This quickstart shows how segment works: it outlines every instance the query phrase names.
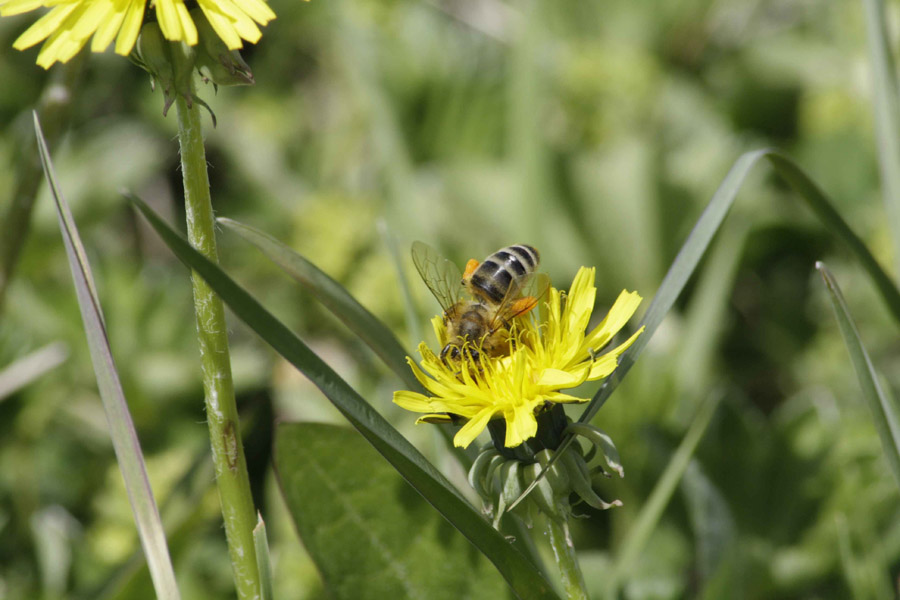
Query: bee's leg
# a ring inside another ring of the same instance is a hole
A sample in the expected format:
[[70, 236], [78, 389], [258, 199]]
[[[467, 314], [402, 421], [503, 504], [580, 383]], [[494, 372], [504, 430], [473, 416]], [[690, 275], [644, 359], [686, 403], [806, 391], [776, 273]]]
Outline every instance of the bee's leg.
[[469, 259], [465, 267], [463, 274], [463, 279], [467, 281], [473, 274], [480, 264], [477, 260], [473, 259]]

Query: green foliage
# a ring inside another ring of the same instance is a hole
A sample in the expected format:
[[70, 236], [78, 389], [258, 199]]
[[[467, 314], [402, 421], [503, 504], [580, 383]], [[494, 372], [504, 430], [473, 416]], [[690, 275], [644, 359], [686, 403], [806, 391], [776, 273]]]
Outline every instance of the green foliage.
[[167, 245], [186, 266], [203, 278], [235, 314], [312, 382], [380, 454], [446, 519], [491, 560], [518, 596], [523, 599], [556, 598], [549, 584], [526, 558], [480, 515], [431, 463], [325, 363], [298, 337], [292, 333], [244, 290], [167, 225], [139, 198], [132, 196], [131, 200]]
[[439, 600], [462, 598], [485, 599], [503, 598], [508, 595], [504, 582], [486, 559], [447, 523], [357, 434], [345, 428], [323, 424], [281, 424], [276, 437], [275, 462], [282, 490], [300, 536], [321, 571], [326, 589], [337, 599], [370, 599], [420, 597]]
[[[374, 224], [382, 218], [398, 242], [414, 299], [427, 317], [438, 311], [405, 256], [411, 240], [422, 239], [459, 263], [517, 241], [535, 244], [555, 285], [565, 287], [580, 264], [598, 266], [598, 318], [622, 288], [639, 290], [649, 304], [708, 202], [744, 152], [776, 145], [797, 163], [875, 258], [866, 268], [769, 167], [760, 165], [742, 181], [731, 213], [683, 281], [650, 343], [593, 420], [614, 438], [627, 478], [600, 482], [605, 495], [625, 505], [572, 523], [572, 534], [593, 597], [599, 597], [632, 537], [704, 398], [721, 389], [723, 398], [670, 500], [659, 508], [620, 587], [623, 598], [892, 597], [900, 558], [900, 519], [896, 485], [813, 262], [830, 264], [887, 397], [900, 385], [896, 324], [886, 299], [890, 278], [871, 286], [874, 265], [894, 274], [894, 235], [881, 196], [881, 173], [895, 168], [876, 140], [891, 115], [872, 116], [872, 93], [889, 108], [894, 87], [889, 54], [897, 6], [878, 2], [601, 2], [435, 3], [313, 0], [309, 3], [271, 3], [278, 17], [244, 54], [258, 84], [248, 88], [200, 89], [220, 121], [205, 131], [215, 213], [250, 225], [289, 245], [347, 291], [410, 349], [415, 343], [393, 261]], [[189, 287], [184, 270], [119, 196], [122, 187], [135, 191], [172, 222], [183, 221], [174, 118], [162, 118], [162, 99], [139, 69], [112, 54], [87, 57], [67, 110], [70, 127], [52, 153], [97, 280], [112, 350], [160, 504], [180, 589], [185, 597], [232, 598], [233, 588], [210, 469]], [[0, 594], [7, 597], [142, 598], [152, 594], [101, 407], [51, 199], [39, 196], [16, 271], [0, 305], [0, 371], [52, 341], [66, 344], [69, 360], [0, 401]], [[347, 422], [319, 391], [241, 323], [229, 317], [234, 369], [255, 502], [264, 516], [272, 554], [274, 597], [319, 599], [325, 593], [315, 562], [304, 549], [272, 481], [273, 420]], [[219, 236], [223, 267], [305, 342], [461, 491], [468, 485], [437, 433], [389, 403], [398, 378], [349, 328], [236, 236]], [[4, 221], [30, 134], [30, 112], [54, 77], [33, 66], [36, 51], [11, 51], [11, 43], [33, 18], [0, 18], [0, 162], [0, 235], [24, 230]]]

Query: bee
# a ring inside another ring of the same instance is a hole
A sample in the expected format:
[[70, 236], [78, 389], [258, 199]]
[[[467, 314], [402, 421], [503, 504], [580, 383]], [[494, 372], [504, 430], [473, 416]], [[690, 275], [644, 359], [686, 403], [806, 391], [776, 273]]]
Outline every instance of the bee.
[[443, 320], [447, 330], [448, 341], [439, 354], [445, 364], [460, 360], [464, 352], [478, 365], [481, 354], [491, 358], [509, 354], [513, 342], [508, 331], [513, 320], [533, 310], [549, 283], [546, 277], [534, 278], [541, 257], [534, 247], [523, 244], [509, 246], [492, 253], [480, 263], [473, 259], [469, 260], [463, 273], [451, 262], [423, 242], [415, 242], [412, 247], [412, 259], [421, 277], [444, 310]]

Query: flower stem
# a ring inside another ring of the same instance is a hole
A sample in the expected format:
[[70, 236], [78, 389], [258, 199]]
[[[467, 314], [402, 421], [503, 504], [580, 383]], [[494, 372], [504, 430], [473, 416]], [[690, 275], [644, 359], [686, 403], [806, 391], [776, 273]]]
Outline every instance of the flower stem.
[[[260, 586], [252, 533], [256, 518], [241, 438], [231, 370], [227, 331], [223, 303], [202, 278], [192, 272], [193, 290], [207, 417], [217, 484], [238, 597], [242, 600], [258, 598]], [[206, 159], [198, 104], [189, 107], [184, 97], [179, 94], [176, 101], [188, 237], [191, 244], [213, 262], [218, 262]]]
[[585, 584], [577, 559], [574, 547], [571, 541], [567, 522], [560, 523], [549, 517], [546, 518], [548, 536], [553, 553], [560, 571], [561, 581], [567, 596], [570, 600], [588, 600]]

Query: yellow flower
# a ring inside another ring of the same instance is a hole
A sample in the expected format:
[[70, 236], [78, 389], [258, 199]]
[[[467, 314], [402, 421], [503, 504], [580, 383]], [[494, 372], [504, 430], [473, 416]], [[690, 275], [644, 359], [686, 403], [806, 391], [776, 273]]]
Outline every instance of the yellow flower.
[[[484, 429], [492, 418], [502, 417], [506, 422], [505, 447], [515, 447], [534, 436], [537, 430], [535, 411], [543, 408], [546, 403], [575, 403], [588, 401], [559, 391], [606, 377], [615, 370], [619, 355], [634, 342], [642, 328], [620, 345], [604, 353], [600, 352], [633, 315], [642, 298], [636, 293], [623, 291], [603, 321], [589, 333], [585, 333], [595, 302], [595, 270], [582, 267], [577, 274], [567, 295], [551, 287], [543, 311], [533, 311], [542, 315], [520, 320], [515, 329], [516, 344], [510, 355], [481, 361], [477, 371], [470, 361], [447, 365], [424, 344], [420, 344], [421, 368], [411, 359], [407, 359], [416, 377], [431, 395], [404, 390], [395, 392], [393, 402], [408, 410], [427, 413], [416, 422], [448, 422], [452, 414], [468, 420], [453, 439], [456, 446], [467, 447]], [[441, 345], [448, 341], [442, 318], [438, 316], [432, 322]]]
[[[13, 44], [16, 49], [23, 50], [44, 41], [36, 63], [47, 69], [57, 61], [66, 62], [78, 53], [92, 36], [91, 48], [92, 52], [103, 52], [115, 38], [115, 53], [128, 56], [134, 46], [144, 19], [147, 0], [0, 0], [0, 16], [16, 15], [45, 7], [51, 9], [19, 37]], [[266, 25], [275, 15], [264, 0], [197, 0], [200, 8], [214, 30], [230, 49], [242, 48], [242, 39], [254, 43], [258, 41], [262, 35], [257, 25]], [[150, 4], [156, 11], [156, 17], [165, 38], [171, 41], [182, 41], [193, 46], [198, 42], [197, 29], [184, 0], [150, 0]]]

